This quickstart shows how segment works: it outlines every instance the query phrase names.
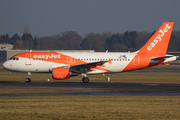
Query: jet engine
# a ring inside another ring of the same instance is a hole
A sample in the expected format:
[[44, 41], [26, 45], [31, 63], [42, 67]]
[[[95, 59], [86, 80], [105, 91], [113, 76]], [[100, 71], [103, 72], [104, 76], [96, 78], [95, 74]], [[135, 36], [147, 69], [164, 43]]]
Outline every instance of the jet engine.
[[58, 80], [68, 79], [69, 78], [73, 76], [78, 76], [78, 72], [70, 71], [70, 69], [68, 68], [53, 68], [52, 73], [52, 78]]

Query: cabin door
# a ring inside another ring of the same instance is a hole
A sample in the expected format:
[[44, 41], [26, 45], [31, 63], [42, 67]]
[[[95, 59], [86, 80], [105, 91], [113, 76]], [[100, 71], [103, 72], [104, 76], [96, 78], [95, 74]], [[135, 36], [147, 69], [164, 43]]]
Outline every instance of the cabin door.
[[25, 65], [31, 65], [31, 54], [26, 54], [25, 63]]
[[136, 55], [134, 59], [133, 64], [135, 66], [139, 66], [139, 60], [140, 62], [139, 57], [139, 55]]

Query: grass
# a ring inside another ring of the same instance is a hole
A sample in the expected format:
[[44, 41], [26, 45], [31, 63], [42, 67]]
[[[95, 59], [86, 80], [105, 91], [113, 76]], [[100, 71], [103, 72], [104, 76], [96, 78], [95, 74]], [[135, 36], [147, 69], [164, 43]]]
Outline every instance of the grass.
[[57, 97], [53, 96], [54, 97], [0, 97], [0, 116], [1, 120], [7, 119], [18, 120], [25, 120], [23, 119], [30, 120], [34, 119], [43, 120], [52, 120], [71, 119], [76, 120], [87, 119], [91, 120], [92, 119], [104, 120], [115, 119], [145, 119], [149, 120], [154, 119], [160, 120], [169, 119], [180, 119], [180, 96], [61, 96]]

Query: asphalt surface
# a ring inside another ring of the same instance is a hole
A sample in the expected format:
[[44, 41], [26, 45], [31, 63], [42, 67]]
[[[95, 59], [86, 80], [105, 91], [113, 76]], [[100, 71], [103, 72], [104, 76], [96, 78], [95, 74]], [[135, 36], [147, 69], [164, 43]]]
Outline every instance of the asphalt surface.
[[137, 96], [144, 95], [156, 96], [171, 95], [180, 95], [180, 84], [147, 84], [127, 83], [121, 83], [93, 82], [88, 83], [74, 82], [36, 82], [26, 83], [26, 82], [0, 81], [0, 88], [11, 88], [30, 89], [55, 89], [71, 91], [73, 92], [61, 93], [52, 93], [44, 94], [46, 93], [40, 94], [26, 94], [6, 95], [0, 95], [1, 96], [67, 96], [86, 95], [105, 95], [109, 96], [116, 95], [120, 96], [131, 95]]

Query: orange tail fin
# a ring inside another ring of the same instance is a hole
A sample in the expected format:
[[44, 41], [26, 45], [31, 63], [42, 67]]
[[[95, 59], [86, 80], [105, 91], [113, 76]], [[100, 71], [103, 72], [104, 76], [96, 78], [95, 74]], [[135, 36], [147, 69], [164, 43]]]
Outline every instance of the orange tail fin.
[[138, 53], [154, 54], [160, 54], [165, 55], [167, 50], [171, 34], [173, 28], [174, 22], [164, 22], [162, 25], [154, 34], [148, 41], [140, 50]]

